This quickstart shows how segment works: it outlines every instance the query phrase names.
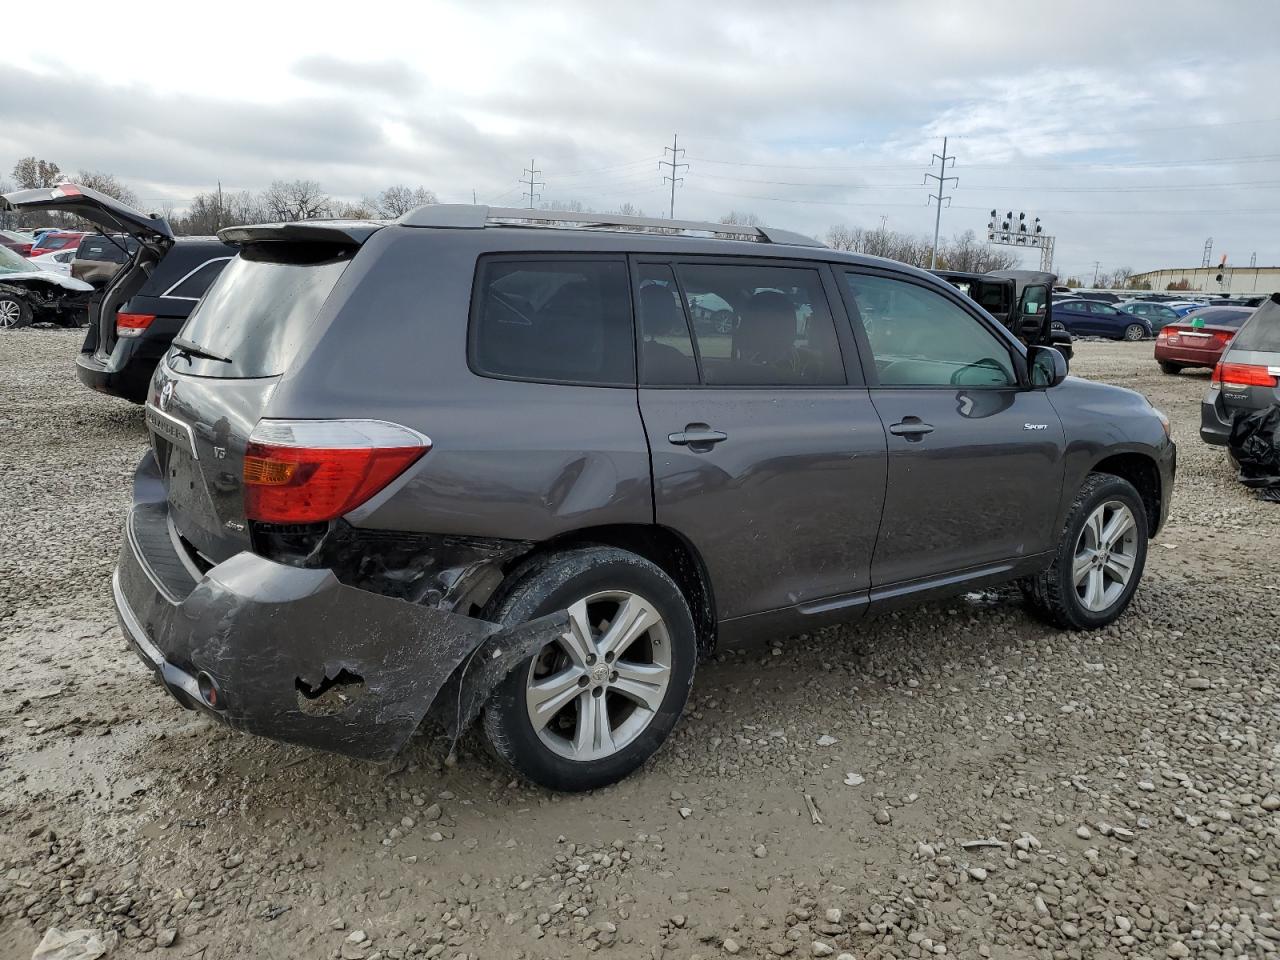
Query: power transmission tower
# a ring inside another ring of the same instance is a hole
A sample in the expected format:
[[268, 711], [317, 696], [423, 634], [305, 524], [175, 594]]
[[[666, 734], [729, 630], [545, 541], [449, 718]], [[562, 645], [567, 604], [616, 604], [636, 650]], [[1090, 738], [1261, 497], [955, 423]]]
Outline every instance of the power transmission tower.
[[1256, 252], [1251, 253], [1249, 268], [1255, 268], [1257, 265], [1257, 256]]
[[528, 199], [528, 205], [529, 209], [533, 209], [535, 204], [535, 200], [540, 199], [541, 194], [536, 191], [536, 187], [544, 186], [546, 182], [537, 179], [543, 172], [536, 168], [535, 160], [531, 159], [530, 167], [524, 170], [522, 174], [529, 179], [521, 179], [520, 182], [528, 187], [524, 194]]
[[[664, 175], [663, 180], [671, 182], [669, 218], [674, 220], [674, 200], [677, 183], [683, 183], [683, 177], [677, 177], [678, 169], [688, 169], [688, 164], [679, 162], [680, 158], [686, 151], [682, 148], [678, 148], [678, 135], [673, 134], [673, 143], [671, 147], [664, 147], [664, 160], [658, 162], [659, 168], [670, 167], [670, 175]], [[667, 152], [671, 154], [670, 160], [665, 159]]]
[[940, 161], [940, 169], [938, 174], [930, 173], [925, 175], [925, 183], [930, 179], [937, 181], [937, 193], [929, 195], [930, 199], [937, 203], [937, 210], [935, 218], [935, 229], [931, 259], [931, 269], [936, 269], [936, 258], [940, 228], [940, 218], [942, 206], [944, 201], [950, 206], [950, 196], [944, 194], [945, 183], [950, 181], [958, 185], [958, 178], [946, 174], [948, 161], [954, 168], [955, 157], [947, 155], [947, 138], [944, 136], [943, 150], [941, 155], [933, 154], [930, 165], [931, 169], [935, 160]]
[[1100, 268], [1100, 261], [1094, 261], [1095, 273], [1094, 272], [1093, 286], [1096, 290], [1097, 285], [1099, 268]]
[[885, 232], [887, 225], [888, 215], [880, 215], [880, 232], [883, 233]]
[[1206, 239], [1203, 250], [1202, 261], [1201, 268], [1206, 268], [1210, 266], [1211, 258], [1212, 254], [1213, 238], [1210, 237]]

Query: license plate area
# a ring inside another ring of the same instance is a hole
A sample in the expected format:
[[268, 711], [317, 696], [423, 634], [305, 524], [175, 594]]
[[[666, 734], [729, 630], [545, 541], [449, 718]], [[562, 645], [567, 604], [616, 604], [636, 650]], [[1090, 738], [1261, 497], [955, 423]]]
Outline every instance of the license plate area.
[[[145, 412], [146, 425], [153, 436], [153, 441], [162, 441], [186, 454], [193, 460], [199, 459], [195, 444], [194, 434], [190, 425], [148, 403]], [[160, 442], [155, 442], [156, 450], [160, 453]]]

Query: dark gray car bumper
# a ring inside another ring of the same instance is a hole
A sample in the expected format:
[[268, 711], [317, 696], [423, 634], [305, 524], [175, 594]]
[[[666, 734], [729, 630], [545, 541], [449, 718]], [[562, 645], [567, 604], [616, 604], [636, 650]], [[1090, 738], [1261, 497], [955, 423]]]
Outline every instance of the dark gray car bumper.
[[[384, 760], [396, 754], [435, 705], [451, 729], [471, 721], [502, 675], [565, 629], [567, 615], [558, 614], [505, 630], [496, 624], [342, 585], [329, 570], [288, 567], [246, 552], [232, 557], [196, 579], [179, 555], [164, 503], [142, 500], [130, 510], [121, 557], [113, 578], [114, 598], [122, 630], [141, 659], [184, 707], [201, 710], [234, 728], [262, 736], [368, 759]], [[154, 491], [154, 483], [140, 471], [139, 485], [144, 493]]]
[[1227, 445], [1231, 429], [1231, 416], [1223, 407], [1220, 391], [1212, 387], [1206, 394], [1201, 405], [1201, 420], [1200, 435], [1203, 441], [1210, 444], [1223, 446]]

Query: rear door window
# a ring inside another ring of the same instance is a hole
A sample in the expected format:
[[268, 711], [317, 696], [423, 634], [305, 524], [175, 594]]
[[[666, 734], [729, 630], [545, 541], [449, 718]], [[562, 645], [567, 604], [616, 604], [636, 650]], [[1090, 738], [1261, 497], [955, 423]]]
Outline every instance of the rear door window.
[[245, 246], [240, 255], [227, 265], [183, 327], [180, 337], [225, 360], [171, 352], [169, 363], [175, 370], [202, 376], [226, 378], [254, 378], [282, 374], [309, 333], [318, 313], [351, 259], [351, 247], [328, 244], [265, 243]]
[[493, 258], [481, 260], [473, 302], [469, 339], [469, 358], [472, 369], [478, 374], [502, 378], [593, 385], [618, 386], [635, 384], [635, 352], [628, 275], [624, 259], [556, 256], [541, 258]]
[[712, 386], [819, 386], [844, 385], [847, 381], [834, 324], [819, 272], [815, 269], [766, 265], [738, 265], [681, 263], [677, 266], [684, 301], [695, 341], [702, 382]]
[[640, 336], [640, 382], [646, 385], [672, 386], [695, 385], [700, 382], [695, 351], [673, 271], [669, 265], [640, 263], [637, 268], [637, 290], [636, 312]]

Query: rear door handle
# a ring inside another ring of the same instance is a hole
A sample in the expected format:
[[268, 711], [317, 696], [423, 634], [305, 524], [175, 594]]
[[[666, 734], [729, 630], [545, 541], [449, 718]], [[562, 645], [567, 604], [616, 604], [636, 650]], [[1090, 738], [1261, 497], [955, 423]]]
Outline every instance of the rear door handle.
[[890, 425], [889, 432], [894, 435], [905, 437], [909, 440], [919, 440], [925, 435], [934, 431], [933, 425], [923, 422], [918, 417], [908, 416], [903, 421]]
[[707, 424], [693, 423], [687, 425], [684, 431], [670, 433], [667, 440], [674, 445], [688, 446], [695, 450], [709, 450], [714, 444], [727, 440], [727, 434], [721, 431], [711, 429]]

